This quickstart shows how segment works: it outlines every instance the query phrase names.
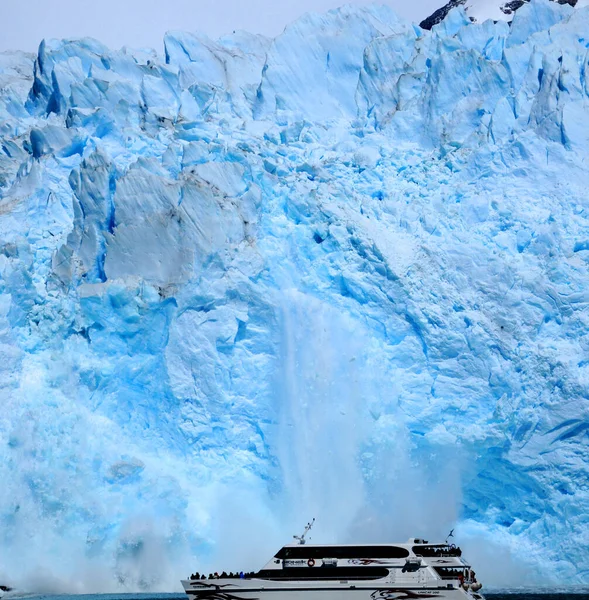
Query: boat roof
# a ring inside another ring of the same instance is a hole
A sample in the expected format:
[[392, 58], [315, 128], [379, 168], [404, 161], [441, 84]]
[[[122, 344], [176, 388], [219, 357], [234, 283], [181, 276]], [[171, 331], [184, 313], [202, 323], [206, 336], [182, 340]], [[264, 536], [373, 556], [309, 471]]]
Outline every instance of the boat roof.
[[358, 559], [406, 559], [417, 556], [434, 559], [448, 556], [458, 559], [461, 555], [461, 550], [446, 543], [429, 544], [424, 540], [412, 539], [404, 543], [388, 544], [288, 544], [279, 549], [275, 554], [273, 560], [277, 559], [292, 560], [298, 561], [303, 560], [332, 558], [353, 560]]
[[406, 542], [392, 543], [374, 543], [352, 544], [301, 544], [293, 543], [284, 545], [283, 548], [302, 547], [319, 547], [323, 548], [327, 547], [342, 548], [340, 547], [350, 548], [361, 547], [359, 548], [372, 547], [380, 547], [384, 548], [393, 547], [410, 547], [417, 546], [440, 547], [447, 547], [451, 545], [447, 543], [431, 543], [422, 540], [416, 541], [411, 540]]

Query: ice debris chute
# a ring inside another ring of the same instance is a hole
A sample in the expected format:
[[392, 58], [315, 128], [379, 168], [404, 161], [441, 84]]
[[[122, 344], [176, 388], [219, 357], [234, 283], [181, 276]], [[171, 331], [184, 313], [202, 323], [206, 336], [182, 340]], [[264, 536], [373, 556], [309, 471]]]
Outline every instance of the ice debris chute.
[[399, 19], [385, 7], [346, 8], [301, 18], [273, 40], [241, 32], [213, 41], [201, 35], [169, 33], [163, 58], [150, 51], [110, 50], [94, 40], [44, 41], [36, 57], [17, 52], [0, 54], [0, 441], [0, 575], [12, 584], [75, 590], [168, 589], [193, 570], [251, 569], [311, 516], [317, 517], [316, 543], [385, 542], [421, 534], [441, 538], [454, 524], [460, 544], [490, 572], [478, 572], [488, 583], [589, 583], [588, 401], [589, 121], [589, 9], [536, 0], [519, 8], [511, 22], [472, 23], [460, 6], [429, 32]]

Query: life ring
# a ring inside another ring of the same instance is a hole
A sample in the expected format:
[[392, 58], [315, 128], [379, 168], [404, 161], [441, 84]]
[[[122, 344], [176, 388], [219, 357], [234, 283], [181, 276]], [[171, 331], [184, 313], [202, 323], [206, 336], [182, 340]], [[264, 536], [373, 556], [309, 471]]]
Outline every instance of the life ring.
[[315, 564], [315, 560], [313, 558], [309, 558], [311, 559], [308, 559], [307, 563], [309, 567], [314, 567]]

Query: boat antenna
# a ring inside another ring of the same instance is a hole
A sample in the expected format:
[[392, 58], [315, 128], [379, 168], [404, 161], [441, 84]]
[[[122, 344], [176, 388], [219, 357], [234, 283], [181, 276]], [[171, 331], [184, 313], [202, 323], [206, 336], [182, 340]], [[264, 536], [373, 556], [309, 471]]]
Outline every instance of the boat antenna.
[[452, 529], [449, 534], [448, 534], [446, 538], [445, 543], [448, 544], [448, 540], [450, 537], [454, 537], [453, 533], [454, 531], [454, 529]]
[[293, 538], [297, 540], [300, 545], [304, 545], [306, 543], [306, 539], [305, 538], [308, 533], [311, 529], [315, 521], [314, 517], [306, 526], [302, 535], [298, 536], [294, 535]]

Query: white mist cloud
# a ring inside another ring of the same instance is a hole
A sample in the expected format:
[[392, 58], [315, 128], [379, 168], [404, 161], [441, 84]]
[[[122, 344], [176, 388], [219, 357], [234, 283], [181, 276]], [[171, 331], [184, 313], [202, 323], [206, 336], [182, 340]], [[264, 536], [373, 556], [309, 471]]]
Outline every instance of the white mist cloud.
[[365, 399], [369, 392], [370, 377], [366, 376], [363, 358], [369, 338], [360, 324], [322, 302], [303, 293], [292, 290], [284, 293], [282, 310], [283, 332], [282, 367], [278, 373], [277, 395], [282, 403], [278, 438], [276, 447], [282, 470], [286, 504], [284, 513], [294, 528], [300, 528], [314, 516], [318, 521], [313, 533], [317, 541], [333, 543], [340, 540], [365, 502], [364, 482], [358, 459], [361, 441], [366, 433], [367, 414]]
[[312, 535], [314, 543], [347, 543], [370, 542], [388, 543], [415, 537], [428, 537], [443, 540], [458, 519], [461, 501], [461, 455], [453, 440], [429, 444], [430, 450], [425, 453], [415, 446], [403, 413], [397, 408], [375, 420], [368, 409], [375, 397], [396, 394], [389, 371], [367, 362], [368, 348], [373, 341], [361, 322], [316, 299], [292, 289], [284, 293], [282, 308], [283, 342], [277, 395], [283, 404], [276, 446], [283, 482], [284, 520], [295, 530], [313, 517], [317, 519]]
[[[455, 532], [455, 539], [459, 540], [466, 559], [470, 561], [477, 574], [477, 579], [484, 585], [502, 589], [507, 588], [522, 588], [528, 586], [535, 586], [557, 583], [551, 580], [538, 569], [538, 564], [533, 565], [533, 559], [528, 563], [522, 557], [528, 555], [533, 556], [533, 548], [527, 548], [528, 552], [522, 551], [521, 545], [525, 545], [525, 541], [515, 538], [500, 528], [491, 531], [486, 525], [470, 520], [466, 520], [458, 525]], [[520, 548], [516, 548], [514, 544], [519, 544]]]

